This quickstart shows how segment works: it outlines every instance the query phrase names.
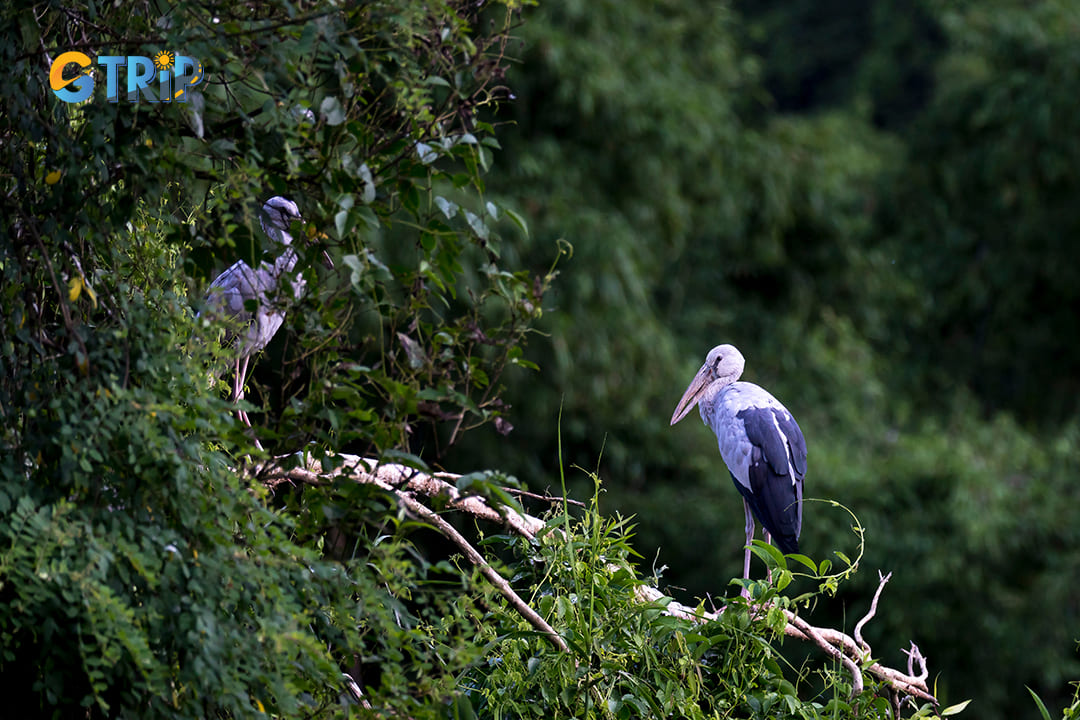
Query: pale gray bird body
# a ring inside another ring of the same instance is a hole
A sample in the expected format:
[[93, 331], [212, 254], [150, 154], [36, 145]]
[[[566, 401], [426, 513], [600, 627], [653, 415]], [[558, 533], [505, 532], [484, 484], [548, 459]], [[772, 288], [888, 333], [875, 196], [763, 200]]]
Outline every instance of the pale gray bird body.
[[[767, 541], [771, 537], [784, 554], [798, 552], [802, 521], [803, 486], [806, 470], [807, 449], [801, 430], [791, 413], [770, 393], [753, 383], [739, 382], [745, 362], [740, 352], [732, 345], [721, 345], [712, 349], [673, 413], [671, 424], [677, 423], [697, 404], [703, 421], [716, 435], [721, 455], [737, 488], [744, 499], [747, 545], [752, 544], [755, 516], [765, 529]], [[744, 578], [749, 576], [750, 552], [744, 554]]]
[[[260, 223], [273, 245], [273, 252], [281, 253], [271, 262], [263, 261], [255, 269], [242, 260], [236, 262], [214, 280], [207, 292], [208, 313], [221, 318], [228, 323], [231, 337], [235, 338], [236, 358], [233, 399], [238, 400], [243, 397], [243, 388], [251, 356], [265, 348], [284, 322], [285, 309], [292, 301], [302, 297], [306, 284], [301, 275], [291, 275], [298, 259], [289, 230], [292, 221], [303, 222], [297, 204], [285, 198], [276, 196], [269, 199], [261, 208]], [[240, 419], [250, 426], [246, 413], [239, 411]], [[246, 306], [252, 299], [256, 303], [253, 311]]]

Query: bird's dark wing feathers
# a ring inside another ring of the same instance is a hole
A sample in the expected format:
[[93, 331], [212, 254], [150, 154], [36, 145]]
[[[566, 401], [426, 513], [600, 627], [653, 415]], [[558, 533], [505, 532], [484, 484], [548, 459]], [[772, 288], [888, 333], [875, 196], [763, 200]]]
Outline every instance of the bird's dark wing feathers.
[[746, 501], [754, 516], [771, 536], [775, 545], [785, 554], [798, 552], [802, 515], [802, 482], [793, 486], [787, 477], [777, 476], [762, 458], [760, 449], [754, 448], [749, 469], [751, 488], [747, 488], [732, 477], [735, 485]]
[[794, 417], [789, 414], [784, 415], [775, 411], [779, 427], [786, 437], [790, 447], [790, 457], [798, 479], [804, 478], [807, 470], [807, 450], [804, 437]]
[[[736, 416], [743, 422], [747, 437], [753, 447], [749, 469], [750, 488], [746, 489], [736, 481], [736, 486], [746, 499], [753, 513], [771, 535], [783, 553], [798, 552], [798, 538], [801, 532], [803, 479], [806, 467], [806, 450], [805, 441], [797, 424], [791, 416], [773, 408], [755, 408], [745, 409]], [[789, 455], [783, 439], [786, 438], [791, 450]], [[795, 472], [794, 478], [788, 474], [792, 466]], [[778, 425], [783, 437], [776, 431]]]
[[[787, 475], [789, 468], [789, 460], [794, 467], [797, 479], [805, 477], [807, 452], [805, 440], [797, 423], [791, 415], [772, 408], [759, 408], [755, 407], [741, 411], [736, 415], [743, 423], [748, 438], [751, 444], [761, 449], [765, 459], [778, 475]], [[789, 455], [783, 440], [785, 438], [791, 451]], [[783, 434], [783, 438], [776, 432], [777, 424]]]

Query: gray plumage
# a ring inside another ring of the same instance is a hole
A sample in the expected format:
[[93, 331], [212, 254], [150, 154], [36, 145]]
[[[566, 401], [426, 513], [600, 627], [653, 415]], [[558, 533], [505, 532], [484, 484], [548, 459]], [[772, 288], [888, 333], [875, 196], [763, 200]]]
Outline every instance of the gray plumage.
[[[292, 221], [303, 221], [295, 202], [276, 195], [265, 203], [260, 214], [261, 226], [280, 254], [272, 263], [263, 260], [255, 270], [242, 260], [236, 262], [214, 280], [207, 293], [207, 303], [213, 313], [225, 319], [238, 337], [238, 357], [247, 357], [266, 347], [283, 323], [285, 307], [289, 300], [288, 296], [279, 292], [280, 279], [293, 271], [298, 258], [289, 230]], [[306, 286], [303, 277], [291, 278], [292, 297], [299, 300]], [[251, 299], [258, 303], [253, 314], [245, 305]]]
[[[269, 199], [261, 209], [260, 224], [273, 245], [273, 252], [281, 253], [271, 262], [263, 261], [255, 269], [242, 260], [236, 262], [214, 280], [207, 292], [207, 313], [224, 321], [236, 346], [236, 359], [232, 398], [237, 401], [243, 397], [243, 388], [251, 356], [265, 348], [282, 325], [287, 304], [303, 295], [306, 284], [301, 275], [291, 276], [298, 259], [289, 230], [292, 221], [303, 222], [297, 204], [285, 198], [276, 196]], [[239, 411], [240, 419], [250, 426], [246, 413]], [[255, 301], [254, 311], [247, 308], [248, 301]], [[284, 279], [291, 287], [291, 293], [281, 284]]]
[[[767, 541], [772, 537], [783, 553], [798, 552], [802, 521], [803, 485], [807, 467], [807, 449], [801, 430], [791, 413], [770, 393], [753, 383], [737, 382], [746, 364], [741, 353], [732, 345], [720, 345], [710, 351], [705, 362], [680, 400], [671, 419], [672, 426], [687, 415], [694, 405], [698, 405], [703, 422], [716, 434], [721, 455], [737, 488], [744, 498], [747, 546], [753, 541], [755, 516], [765, 529]], [[748, 549], [744, 557], [744, 577], [748, 577], [750, 555]]]

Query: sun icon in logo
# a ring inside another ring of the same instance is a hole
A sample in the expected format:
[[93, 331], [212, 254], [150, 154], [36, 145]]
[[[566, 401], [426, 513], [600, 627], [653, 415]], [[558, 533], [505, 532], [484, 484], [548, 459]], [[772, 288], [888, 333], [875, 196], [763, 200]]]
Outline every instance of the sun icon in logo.
[[166, 50], [157, 53], [154, 57], [154, 65], [160, 70], [166, 70], [172, 67], [175, 57], [174, 53]]

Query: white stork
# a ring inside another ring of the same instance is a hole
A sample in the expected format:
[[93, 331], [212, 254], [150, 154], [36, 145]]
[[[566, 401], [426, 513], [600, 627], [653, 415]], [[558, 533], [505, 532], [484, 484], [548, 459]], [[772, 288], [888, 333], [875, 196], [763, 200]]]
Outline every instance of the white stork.
[[766, 542], [773, 541], [785, 554], [798, 552], [802, 521], [803, 484], [806, 471], [807, 450], [803, 435], [792, 414], [766, 390], [752, 383], [738, 381], [746, 364], [742, 355], [733, 345], [724, 344], [713, 348], [676, 407], [670, 425], [682, 420], [697, 403], [703, 421], [717, 436], [720, 453], [744, 501], [746, 538], [743, 577], [748, 579], [755, 518], [764, 526]]

